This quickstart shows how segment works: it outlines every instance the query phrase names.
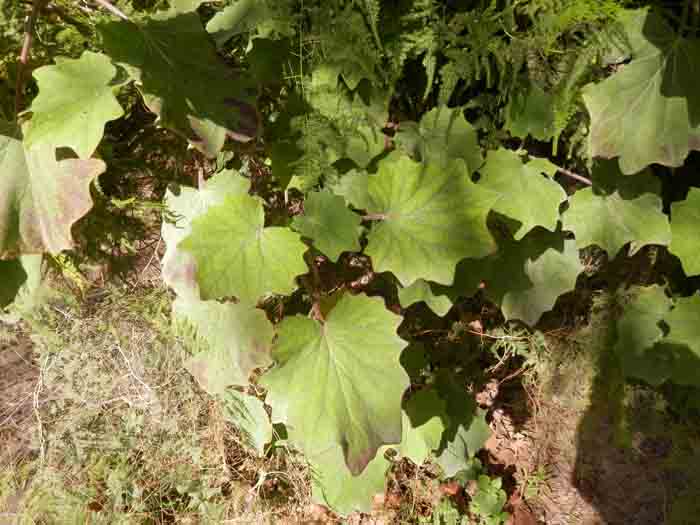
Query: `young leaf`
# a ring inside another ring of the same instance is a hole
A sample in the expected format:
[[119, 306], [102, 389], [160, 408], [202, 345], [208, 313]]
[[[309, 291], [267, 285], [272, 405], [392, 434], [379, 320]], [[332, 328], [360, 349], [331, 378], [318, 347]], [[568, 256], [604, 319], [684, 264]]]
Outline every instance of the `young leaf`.
[[241, 304], [223, 304], [213, 301], [186, 300], [179, 298], [174, 302], [173, 311], [176, 316], [186, 320], [196, 329], [198, 337], [206, 342], [207, 349], [194, 355], [186, 364], [187, 368], [205, 390], [212, 395], [223, 394], [229, 385], [248, 385], [250, 373], [256, 368], [266, 367], [271, 364], [270, 349], [274, 333], [273, 328], [263, 311]]
[[421, 278], [448, 285], [453, 282], [456, 262], [466, 257], [482, 257], [493, 251], [494, 242], [486, 226], [486, 216], [498, 197], [494, 192], [472, 182], [463, 160], [455, 161], [444, 166], [440, 164], [420, 164], [398, 154], [393, 154], [380, 162], [378, 173], [368, 177], [368, 213], [381, 220], [372, 229], [368, 237], [369, 242], [366, 253], [371, 256], [374, 268], [377, 272], [392, 271], [405, 287]]
[[206, 212], [210, 206], [221, 204], [227, 196], [247, 194], [250, 187], [250, 181], [231, 170], [227, 170], [218, 174], [206, 181], [203, 187], [199, 190], [181, 186], [179, 196], [169, 190], [166, 192], [165, 203], [174, 221], [164, 220], [161, 230], [161, 235], [166, 245], [166, 250], [161, 262], [162, 268], [161, 275], [165, 284], [173, 288], [178, 296], [194, 299], [200, 299], [199, 287], [196, 280], [196, 261], [192, 254], [178, 248], [178, 243], [190, 235], [192, 221]]
[[583, 268], [580, 262], [574, 241], [564, 239], [561, 233], [551, 233], [539, 228], [534, 230], [519, 242], [515, 242], [511, 239], [502, 239], [499, 243], [499, 252], [482, 260], [466, 259], [457, 266], [455, 284], [451, 293], [453, 297], [473, 295], [479, 287], [484, 287], [486, 296], [500, 307], [506, 319], [519, 319], [532, 326], [537, 323], [543, 313], [551, 309], [560, 295], [574, 289], [577, 277]]
[[0, 256], [14, 256], [24, 253], [58, 253], [73, 246], [71, 228], [74, 223], [89, 211], [93, 204], [89, 189], [90, 183], [105, 170], [105, 164], [99, 159], [80, 160], [76, 159], [56, 160], [55, 147], [50, 144], [40, 144], [28, 150], [15, 135], [4, 135], [0, 126], [0, 215]]
[[679, 257], [686, 275], [691, 276], [700, 275], [700, 246], [699, 242], [700, 228], [700, 189], [691, 188], [686, 199], [680, 202], [673, 203], [671, 207], [671, 224], [672, 240], [669, 248], [672, 253]]
[[[658, 194], [658, 185], [651, 175], [641, 174], [630, 177], [622, 177], [611, 163], [606, 163], [598, 173], [594, 172], [594, 186], [576, 192], [570, 201], [570, 207], [563, 215], [563, 228], [575, 233], [577, 247], [582, 248], [594, 244], [607, 251], [610, 257], [615, 257], [621, 248], [628, 242], [632, 242], [632, 253], [647, 244], [669, 245], [671, 238], [671, 231], [668, 218], [662, 211], [662, 202]], [[596, 174], [602, 179], [599, 186], [596, 178]]]
[[425, 389], [416, 393], [405, 403], [403, 419], [403, 437], [399, 448], [402, 456], [409, 458], [413, 463], [419, 466], [430, 456], [433, 451], [439, 449], [443, 433], [448, 423], [446, 404], [439, 396], [435, 389]]
[[295, 217], [292, 225], [298, 232], [314, 241], [314, 246], [326, 255], [333, 261], [337, 261], [341, 253], [347, 251], [360, 251], [359, 235], [361, 220], [359, 216], [348, 209], [343, 198], [324, 190], [308, 194], [304, 202], [304, 215]]
[[307, 455], [311, 467], [312, 497], [314, 502], [327, 506], [335, 512], [341, 515], [346, 515], [356, 511], [369, 512], [372, 508], [373, 499], [375, 495], [385, 493], [386, 473], [391, 463], [385, 459], [384, 454], [388, 447], [381, 447], [374, 458], [369, 463], [364, 471], [358, 475], [354, 475], [344, 464], [343, 451], [339, 445], [331, 445], [319, 453]]
[[223, 398], [224, 417], [240, 431], [253, 449], [262, 457], [265, 451], [265, 445], [271, 442], [273, 438], [273, 428], [263, 403], [256, 397], [233, 390], [229, 390], [224, 393]]
[[123, 66], [135, 80], [147, 106], [160, 117], [161, 124], [183, 135], [207, 156], [214, 157], [221, 149], [228, 133], [242, 140], [248, 140], [256, 134], [257, 118], [254, 109], [249, 104], [244, 83], [220, 60], [208, 38], [197, 13], [165, 12], [145, 19], [137, 24], [124, 21], [101, 23], [98, 28], [103, 38], [105, 51], [113, 60]]
[[305, 317], [298, 316], [286, 318], [280, 323], [272, 355], [278, 365], [262, 376], [262, 383], [268, 390], [267, 402], [273, 407], [273, 420], [284, 422], [289, 430], [291, 440], [307, 454], [336, 445], [341, 446], [349, 470], [356, 475], [362, 472], [383, 444], [399, 443], [401, 436], [401, 398], [410, 381], [399, 361], [401, 350], [407, 343], [395, 334], [401, 319], [386, 309], [382, 299], [345, 295], [328, 315], [324, 325]]
[[623, 174], [635, 174], [654, 162], [672, 167], [682, 165], [689, 151], [700, 149], [700, 92], [697, 88], [696, 80], [700, 74], [700, 40], [687, 38], [673, 30], [657, 9], [641, 9], [627, 12], [624, 18], [624, 26], [633, 59], [609, 78], [584, 88], [583, 99], [591, 117], [590, 146], [592, 155], [608, 158], [619, 156], [619, 164]]
[[523, 83], [527, 85], [527, 90], [518, 91], [512, 96], [506, 108], [506, 117], [505, 128], [515, 137], [525, 139], [529, 135], [538, 140], [543, 141], [549, 140], [553, 137], [554, 129], [554, 97], [550, 94], [545, 93], [543, 89], [536, 84], [531, 82]]
[[116, 69], [105, 55], [85, 51], [79, 59], [72, 59], [57, 57], [54, 65], [43, 66], [33, 71], [33, 75], [37, 81], [39, 93], [31, 105], [32, 116], [25, 133], [25, 147], [30, 148], [41, 143], [50, 143], [58, 147], [69, 147], [75, 151], [79, 158], [88, 159], [94, 152], [102, 138], [105, 122], [119, 118], [124, 112], [114, 95], [112, 83], [116, 74]]
[[556, 166], [543, 159], [537, 159], [527, 163], [523, 163], [521, 156], [512, 151], [501, 148], [498, 150], [489, 152], [485, 163], [479, 171], [482, 177], [478, 184], [498, 193], [499, 197], [492, 210], [518, 221], [520, 225], [514, 233], [514, 239], [519, 240], [535, 227], [540, 226], [551, 231], [556, 229], [559, 219], [559, 206], [566, 198], [566, 193], [562, 187], [551, 179], [557, 170]]
[[671, 307], [671, 301], [666, 295], [663, 288], [658, 285], [648, 287], [636, 287], [632, 292], [634, 296], [631, 302], [625, 306], [623, 315], [617, 322], [617, 341], [614, 349], [619, 357], [625, 374], [629, 376], [641, 379], [652, 385], [658, 385], [664, 382], [669, 376], [671, 372], [666, 353], [656, 345], [664, 335], [659, 324], [668, 314]]
[[274, 227], [264, 228], [264, 212], [261, 200], [246, 194], [227, 195], [222, 204], [211, 207], [192, 222], [192, 233], [177, 246], [193, 255], [196, 263], [198, 284], [202, 298], [207, 299], [234, 296], [244, 303], [254, 303], [266, 293], [289, 294], [295, 289], [294, 278], [306, 272], [307, 268], [303, 258], [306, 247], [300, 240], [299, 235], [284, 227]]
[[434, 292], [430, 284], [422, 278], [407, 287], [399, 288], [398, 293], [398, 297], [402, 308], [406, 308], [415, 303], [423, 301], [434, 312], [440, 316], [445, 316], [452, 306], [452, 303], [448, 297]]

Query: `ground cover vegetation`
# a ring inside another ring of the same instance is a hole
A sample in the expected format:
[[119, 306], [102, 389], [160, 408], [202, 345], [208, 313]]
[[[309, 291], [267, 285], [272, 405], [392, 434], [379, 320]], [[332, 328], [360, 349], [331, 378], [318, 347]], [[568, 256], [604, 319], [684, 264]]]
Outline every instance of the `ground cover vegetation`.
[[[282, 523], [347, 521], [358, 523], [693, 523], [697, 512], [700, 395], [700, 90], [700, 3], [605, 0], [230, 0], [33, 0], [0, 2], [0, 301], [4, 355], [12, 349], [36, 370], [32, 389], [0, 412], [11, 452], [3, 458], [0, 511], [21, 523]], [[565, 486], [576, 488], [576, 501], [564, 501]]]

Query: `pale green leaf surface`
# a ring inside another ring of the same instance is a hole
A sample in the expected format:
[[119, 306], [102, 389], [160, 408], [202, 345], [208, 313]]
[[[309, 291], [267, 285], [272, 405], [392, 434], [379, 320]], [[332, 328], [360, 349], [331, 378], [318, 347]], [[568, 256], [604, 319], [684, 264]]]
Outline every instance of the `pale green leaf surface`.
[[244, 304], [224, 304], [212, 301], [187, 300], [179, 298], [174, 302], [173, 310], [176, 316], [189, 322], [195, 329], [198, 337], [206, 343], [206, 350], [197, 353], [187, 361], [186, 367], [206, 391], [213, 395], [223, 394], [228, 386], [234, 385], [246, 386], [249, 382], [249, 376], [254, 369], [268, 366], [271, 362], [270, 351], [274, 333], [273, 328], [263, 311]]
[[598, 171], [594, 171], [593, 187], [577, 191], [570, 199], [570, 207], [563, 215], [563, 228], [575, 233], [577, 247], [582, 249], [594, 243], [606, 251], [610, 257], [615, 257], [623, 246], [631, 241], [631, 254], [646, 244], [668, 245], [671, 241], [671, 229], [667, 216], [663, 213], [658, 181], [648, 174], [639, 174], [632, 177], [619, 174], [613, 163], [605, 163]]
[[631, 50], [632, 60], [613, 75], [599, 83], [586, 86], [583, 92], [583, 99], [592, 119], [589, 140], [592, 155], [610, 158], [618, 156], [621, 170], [626, 174], [634, 174], [653, 163], [676, 167], [682, 165], [689, 151], [700, 149], [700, 92], [697, 88], [697, 79], [700, 75], [700, 39], [688, 39], [676, 34], [657, 10], [640, 9], [628, 12], [624, 20], [624, 25]]
[[228, 134], [240, 140], [246, 140], [255, 135], [257, 123], [255, 112], [249, 104], [246, 85], [218, 56], [206, 33], [196, 12], [183, 13], [167, 12], [144, 19], [137, 24], [121, 21], [98, 24], [98, 28], [103, 38], [105, 51], [115, 62], [123, 66], [136, 82], [147, 106], [160, 117], [160, 124], [179, 133], [209, 157], [214, 157], [221, 149]]
[[482, 163], [482, 158], [476, 131], [470, 123], [466, 121], [462, 109], [458, 108], [451, 109], [445, 106], [441, 106], [431, 110], [422, 117], [418, 125], [408, 125], [403, 132], [400, 128], [395, 139], [409, 154], [425, 162], [432, 162], [447, 163], [454, 159], [463, 159], [470, 174], [476, 171]]
[[93, 204], [89, 189], [91, 182], [105, 170], [105, 164], [99, 159], [69, 159], [57, 161], [55, 155], [55, 146], [48, 144], [42, 144], [26, 150], [21, 141], [15, 137], [0, 134], [0, 232], [0, 256], [10, 257], [25, 253], [48, 253], [56, 254], [73, 246], [71, 226], [89, 211]]
[[483, 283], [486, 296], [500, 307], [506, 319], [518, 319], [532, 326], [537, 323], [543, 313], [551, 310], [560, 295], [574, 289], [577, 277], [583, 269], [574, 241], [564, 239], [561, 233], [552, 233], [538, 228], [516, 243], [511, 239], [503, 239], [496, 254], [481, 260], [467, 259], [461, 262], [457, 268], [455, 284], [451, 293], [453, 297], [473, 295]]
[[435, 389], [424, 389], [411, 396], [405, 404], [403, 416], [403, 434], [400, 446], [400, 452], [402, 456], [408, 458], [415, 464], [419, 466], [430, 456], [432, 452], [440, 448], [441, 439], [448, 423], [448, 419], [445, 401], [441, 399]]
[[79, 59], [72, 59], [57, 57], [54, 65], [47, 65], [34, 70], [33, 75], [38, 83], [39, 93], [31, 105], [32, 116], [25, 133], [25, 147], [29, 148], [42, 143], [50, 143], [57, 147], [71, 147], [81, 159], [89, 158], [94, 152], [102, 138], [105, 123], [121, 116], [123, 111], [113, 93], [112, 82], [116, 74], [116, 69], [105, 55], [85, 51]]
[[478, 183], [497, 193], [499, 198], [492, 209], [521, 223], [513, 235], [517, 241], [538, 225], [552, 231], [556, 229], [559, 219], [559, 206], [566, 198], [566, 193], [562, 187], [551, 178], [557, 170], [556, 166], [550, 163], [543, 165], [542, 161], [524, 163], [519, 155], [512, 151], [502, 148], [488, 153], [485, 163], [479, 171], [482, 177]]
[[360, 210], [366, 210], [373, 204], [369, 195], [369, 175], [365, 172], [360, 172], [353, 169], [342, 176], [331, 188], [334, 194], [342, 196], [348, 204]]
[[452, 302], [447, 296], [434, 293], [430, 284], [422, 278], [407, 287], [399, 288], [398, 293], [399, 302], [404, 309], [415, 303], [423, 301], [433, 312], [440, 316], [446, 315], [452, 306]]
[[161, 235], [166, 247], [161, 263], [162, 268], [161, 275], [165, 284], [171, 287], [179, 296], [194, 299], [200, 299], [199, 285], [196, 280], [196, 261], [192, 254], [179, 248], [178, 243], [190, 235], [192, 221], [203, 214], [210, 206], [221, 204], [228, 195], [239, 195], [248, 193], [250, 186], [249, 180], [229, 170], [217, 174], [205, 182], [203, 188], [198, 190], [181, 186], [179, 196], [167, 189], [165, 203], [173, 221], [164, 220], [161, 230]]
[[293, 227], [304, 236], [313, 240], [314, 246], [335, 262], [343, 251], [360, 251], [359, 237], [361, 220], [360, 216], [348, 209], [343, 198], [324, 190], [307, 194], [304, 203], [304, 215], [294, 217]]
[[256, 397], [233, 390], [229, 390], [224, 393], [223, 398], [224, 417], [230, 422], [241, 432], [251, 448], [255, 450], [259, 456], [264, 456], [265, 446], [273, 440], [273, 428], [263, 403]]
[[264, 212], [261, 200], [246, 194], [228, 195], [222, 204], [209, 207], [207, 211], [192, 222], [191, 234], [179, 243], [178, 247], [192, 254], [196, 263], [197, 280], [202, 298], [207, 299], [234, 296], [246, 303], [256, 303], [260, 297], [268, 293], [289, 294], [295, 289], [294, 278], [308, 271], [303, 257], [306, 247], [295, 232], [283, 227], [264, 227]]
[[395, 334], [401, 318], [386, 309], [382, 299], [345, 295], [340, 299], [323, 324], [308, 318], [298, 316], [285, 318], [280, 324], [272, 355], [278, 365], [263, 375], [262, 383], [268, 390], [267, 402], [273, 407], [273, 421], [285, 423], [289, 431], [290, 439], [306, 453], [338, 445], [342, 447], [347, 465], [354, 474], [361, 473], [382, 445], [397, 443], [401, 440], [401, 398], [409, 383], [408, 377], [399, 362], [401, 350], [408, 344]]
[[662, 348], [668, 351], [671, 355], [669, 360], [671, 365], [671, 380], [675, 383], [700, 387], [700, 294], [677, 299], [673, 309], [665, 319], [670, 331], [663, 341]]
[[642, 379], [652, 385], [658, 385], [664, 382], [671, 373], [670, 364], [667, 359], [667, 354], [656, 345], [664, 335], [659, 324], [668, 314], [671, 307], [671, 302], [660, 285], [649, 287], [638, 287], [633, 290], [634, 298], [624, 307], [624, 313], [617, 322], [617, 341], [614, 348], [620, 359], [625, 374]]
[[685, 273], [689, 276], [700, 275], [700, 189], [691, 188], [686, 199], [680, 202], [676, 202], [671, 205], [671, 224], [672, 240], [669, 248], [672, 253], [679, 257]]
[[368, 177], [368, 213], [380, 219], [373, 227], [368, 237], [367, 253], [372, 259], [374, 269], [379, 272], [391, 271], [405, 287], [421, 278], [448, 285], [453, 283], [456, 262], [466, 257], [484, 257], [494, 250], [494, 242], [486, 226], [486, 216], [498, 197], [496, 193], [472, 182], [463, 161], [456, 161], [443, 166], [437, 163], [424, 165], [399, 154], [393, 154], [380, 162], [377, 174]]
[[321, 452], [307, 456], [311, 467], [312, 497], [314, 502], [327, 506], [341, 515], [347, 515], [355, 511], [364, 512], [371, 512], [374, 495], [385, 493], [386, 473], [391, 464], [385, 459], [384, 454], [388, 447], [381, 447], [375, 458], [371, 460], [364, 471], [356, 476], [351, 473], [344, 463], [342, 448], [338, 445], [331, 445]]

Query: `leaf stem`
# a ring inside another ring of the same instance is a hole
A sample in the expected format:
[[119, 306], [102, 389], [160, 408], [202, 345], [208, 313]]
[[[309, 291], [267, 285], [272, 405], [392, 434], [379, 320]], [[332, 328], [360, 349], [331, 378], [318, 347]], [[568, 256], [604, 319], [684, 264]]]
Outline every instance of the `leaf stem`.
[[24, 72], [28, 64], [30, 53], [34, 37], [34, 28], [40, 11], [46, 0], [33, 0], [32, 7], [30, 14], [25, 20], [25, 24], [23, 42], [18, 62], [16, 75], [15, 92], [15, 120], [19, 120], [19, 114], [21, 110], [23, 89], [24, 89]]
[[130, 21], [129, 17], [123, 12], [107, 0], [93, 0], [98, 4], [116, 16], [126, 21]]
[[579, 175], [567, 169], [559, 167], [558, 172], [566, 176], [583, 183], [587, 185], [592, 186], [592, 181], [589, 179], [581, 175]]

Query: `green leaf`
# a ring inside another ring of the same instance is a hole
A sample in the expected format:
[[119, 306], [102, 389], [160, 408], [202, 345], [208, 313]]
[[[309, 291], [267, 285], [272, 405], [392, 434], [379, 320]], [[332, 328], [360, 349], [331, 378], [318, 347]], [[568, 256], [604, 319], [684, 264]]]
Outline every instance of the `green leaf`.
[[223, 398], [224, 417], [230, 422], [241, 432], [251, 448], [255, 450], [259, 456], [263, 456], [265, 451], [265, 445], [271, 442], [273, 438], [273, 428], [263, 403], [256, 397], [233, 390], [229, 390], [224, 393]]
[[189, 322], [196, 330], [198, 337], [206, 343], [207, 349], [196, 354], [186, 362], [186, 367], [208, 393], [222, 395], [230, 384], [244, 386], [249, 383], [249, 375], [255, 369], [271, 365], [270, 350], [274, 333], [273, 328], [263, 311], [241, 304], [223, 304], [213, 301], [186, 300], [179, 298], [174, 302], [173, 311], [176, 316]]
[[671, 204], [671, 224], [672, 240], [669, 248], [672, 253], [680, 258], [686, 276], [700, 275], [700, 189], [691, 188], [685, 200]]
[[662, 347], [670, 353], [671, 375], [670, 379], [675, 383], [700, 387], [700, 295], [696, 294], [692, 296], [677, 299], [674, 308], [665, 320], [669, 328], [669, 334], [664, 338]]
[[192, 221], [192, 233], [177, 246], [192, 254], [196, 262], [197, 278], [202, 298], [207, 299], [234, 296], [243, 302], [254, 303], [262, 296], [269, 293], [290, 294], [295, 288], [294, 278], [308, 271], [302, 256], [307, 248], [300, 240], [299, 235], [284, 227], [274, 227], [264, 228], [264, 210], [261, 200], [246, 194], [227, 195], [222, 205], [212, 206], [203, 214]]
[[439, 396], [435, 389], [423, 389], [410, 397], [405, 403], [403, 421], [403, 435], [400, 446], [401, 455], [408, 458], [415, 464], [419, 466], [430, 456], [432, 452], [440, 447], [442, 436], [448, 423], [447, 419], [446, 403]]
[[397, 443], [401, 440], [401, 398], [410, 381], [399, 362], [401, 350], [407, 343], [395, 334], [401, 318], [387, 310], [381, 298], [344, 295], [327, 317], [325, 325], [301, 316], [287, 317], [280, 323], [273, 353], [277, 366], [262, 376], [262, 384], [269, 390], [267, 401], [273, 408], [273, 420], [284, 422], [289, 430], [290, 437], [306, 454], [337, 445], [342, 447], [346, 463], [353, 474], [360, 474], [382, 445]]
[[437, 162], [442, 163], [448, 163], [454, 159], [463, 159], [470, 174], [476, 171], [483, 162], [476, 131], [471, 124], [467, 122], [461, 108], [450, 109], [445, 106], [441, 106], [431, 110], [422, 117], [419, 125], [408, 123], [402, 123], [396, 137], [397, 142], [408, 154], [427, 163]]
[[457, 266], [455, 284], [451, 293], [453, 297], [463, 296], [470, 297], [483, 285], [486, 296], [501, 308], [506, 319], [519, 319], [531, 326], [537, 323], [543, 313], [551, 310], [560, 295], [574, 289], [577, 277], [583, 268], [580, 262], [574, 240], [565, 240], [561, 232], [553, 233], [537, 228], [517, 243], [509, 238], [500, 239], [498, 253], [484, 259], [466, 259]]
[[91, 182], [106, 169], [102, 160], [92, 159], [84, 160], [76, 159], [56, 160], [55, 147], [49, 144], [40, 144], [28, 150], [17, 137], [2, 134], [0, 125], [0, 227], [0, 256], [7, 258], [16, 256], [22, 253], [48, 253], [56, 254], [73, 246], [71, 228], [74, 223], [89, 211], [93, 204], [89, 189]]
[[[615, 257], [623, 246], [629, 242], [633, 243], [631, 250], [632, 255], [642, 246], [648, 244], [668, 245], [671, 241], [671, 231], [668, 218], [662, 211], [662, 201], [654, 186], [659, 186], [650, 174], [642, 174], [626, 178], [609, 170], [617, 171], [614, 164], [608, 163], [602, 169], [609, 172], [604, 174], [597, 173], [602, 179], [599, 185], [596, 180], [596, 172], [594, 172], [594, 186], [576, 192], [570, 201], [570, 206], [563, 216], [563, 228], [575, 233], [577, 247], [582, 248], [595, 244], [607, 251], [610, 257]], [[654, 193], [642, 193], [653, 188]]]
[[166, 245], [166, 250], [161, 262], [162, 268], [161, 275], [165, 284], [173, 288], [178, 296], [196, 299], [200, 298], [199, 286], [196, 280], [196, 261], [192, 254], [179, 248], [178, 243], [190, 235], [192, 221], [206, 212], [210, 206], [222, 204], [227, 196], [247, 194], [250, 188], [250, 181], [231, 170], [220, 172], [205, 182], [203, 187], [199, 190], [186, 187], [180, 187], [178, 196], [168, 189], [165, 198], [165, 203], [173, 220], [164, 220], [161, 230], [161, 236]]
[[498, 150], [489, 152], [485, 163], [479, 171], [482, 177], [478, 183], [496, 193], [500, 196], [492, 209], [521, 223], [514, 233], [515, 240], [519, 240], [537, 225], [552, 231], [556, 229], [559, 219], [559, 205], [568, 198], [563, 188], [550, 178], [556, 173], [558, 168], [544, 159], [537, 159], [524, 164], [522, 158], [515, 152], [501, 148]]
[[316, 247], [333, 261], [337, 261], [342, 252], [351, 251], [360, 251], [359, 237], [361, 220], [359, 216], [348, 209], [343, 198], [324, 190], [308, 194], [304, 202], [304, 215], [295, 217], [293, 223], [293, 227], [304, 236], [313, 240]]
[[700, 40], [685, 38], [671, 28], [658, 10], [641, 9], [627, 12], [623, 20], [631, 52], [632, 60], [613, 75], [599, 83], [586, 86], [583, 91], [583, 99], [591, 117], [590, 146], [592, 155], [608, 158], [619, 156], [620, 168], [624, 174], [634, 174], [653, 163], [676, 167], [682, 165], [689, 151], [700, 149], [700, 92], [697, 88], [697, 79], [700, 74]]
[[220, 49], [228, 40], [235, 36], [249, 31], [255, 28], [258, 23], [264, 20], [266, 16], [269, 16], [266, 6], [259, 0], [238, 0], [218, 13], [206, 24], [206, 29], [212, 36], [216, 44]]
[[553, 137], [554, 129], [554, 99], [552, 95], [546, 93], [535, 83], [529, 82], [526, 90], [517, 91], [511, 98], [506, 109], [506, 117], [505, 128], [515, 137], [525, 139], [529, 135], [538, 140], [543, 141], [549, 140]]
[[71, 147], [80, 158], [89, 158], [94, 152], [102, 138], [105, 123], [120, 117], [124, 113], [113, 93], [113, 81], [117, 71], [106, 55], [85, 51], [79, 59], [56, 57], [55, 64], [38, 68], [33, 73], [38, 85], [39, 93], [31, 105], [32, 117], [25, 134], [25, 147], [30, 148], [41, 143], [50, 143], [58, 147]]
[[402, 308], [406, 308], [415, 303], [423, 301], [433, 312], [440, 316], [445, 316], [452, 307], [452, 303], [448, 297], [434, 292], [431, 285], [425, 280], [419, 279], [409, 286], [404, 288], [399, 288], [398, 293], [398, 297]]
[[376, 456], [369, 463], [364, 471], [358, 475], [353, 475], [344, 464], [343, 451], [339, 445], [331, 445], [318, 453], [306, 456], [311, 466], [312, 498], [315, 503], [326, 505], [335, 512], [345, 516], [355, 511], [364, 512], [371, 512], [374, 495], [385, 493], [386, 473], [391, 463], [385, 459], [384, 454], [388, 447], [381, 447]]
[[637, 287], [632, 290], [633, 298], [625, 307], [623, 314], [617, 322], [617, 341], [614, 349], [620, 359], [624, 372], [628, 376], [636, 377], [643, 380], [652, 385], [658, 385], [664, 382], [671, 373], [666, 352], [660, 349], [657, 344], [663, 336], [663, 332], [659, 324], [669, 313], [671, 306], [671, 301], [666, 295], [663, 288], [658, 285], [648, 287]]
[[124, 67], [136, 82], [148, 108], [160, 117], [160, 123], [184, 136], [206, 155], [213, 158], [221, 149], [228, 134], [239, 140], [248, 140], [256, 134], [257, 118], [246, 93], [247, 86], [221, 60], [210, 42], [197, 13], [181, 13], [165, 12], [135, 23], [121, 21], [98, 24], [98, 28], [103, 38], [105, 51], [113, 60]]
[[455, 425], [456, 429], [446, 434], [446, 444], [436, 458], [436, 462], [443, 470], [445, 477], [453, 477], [460, 471], [470, 468], [472, 459], [478, 451], [482, 449], [492, 432], [485, 419], [485, 411], [478, 409], [472, 415]]
[[27, 273], [23, 267], [20, 259], [14, 259], [12, 260], [0, 260], [0, 309], [4, 308], [12, 303], [27, 279]]
[[466, 257], [482, 257], [493, 251], [494, 242], [486, 226], [486, 216], [498, 197], [494, 192], [473, 183], [463, 161], [456, 161], [444, 166], [437, 164], [422, 165], [396, 153], [379, 162], [378, 174], [368, 177], [368, 214], [379, 219], [370, 232], [366, 252], [372, 259], [376, 272], [392, 271], [405, 287], [422, 278], [449, 285], [453, 282], [456, 262]]

